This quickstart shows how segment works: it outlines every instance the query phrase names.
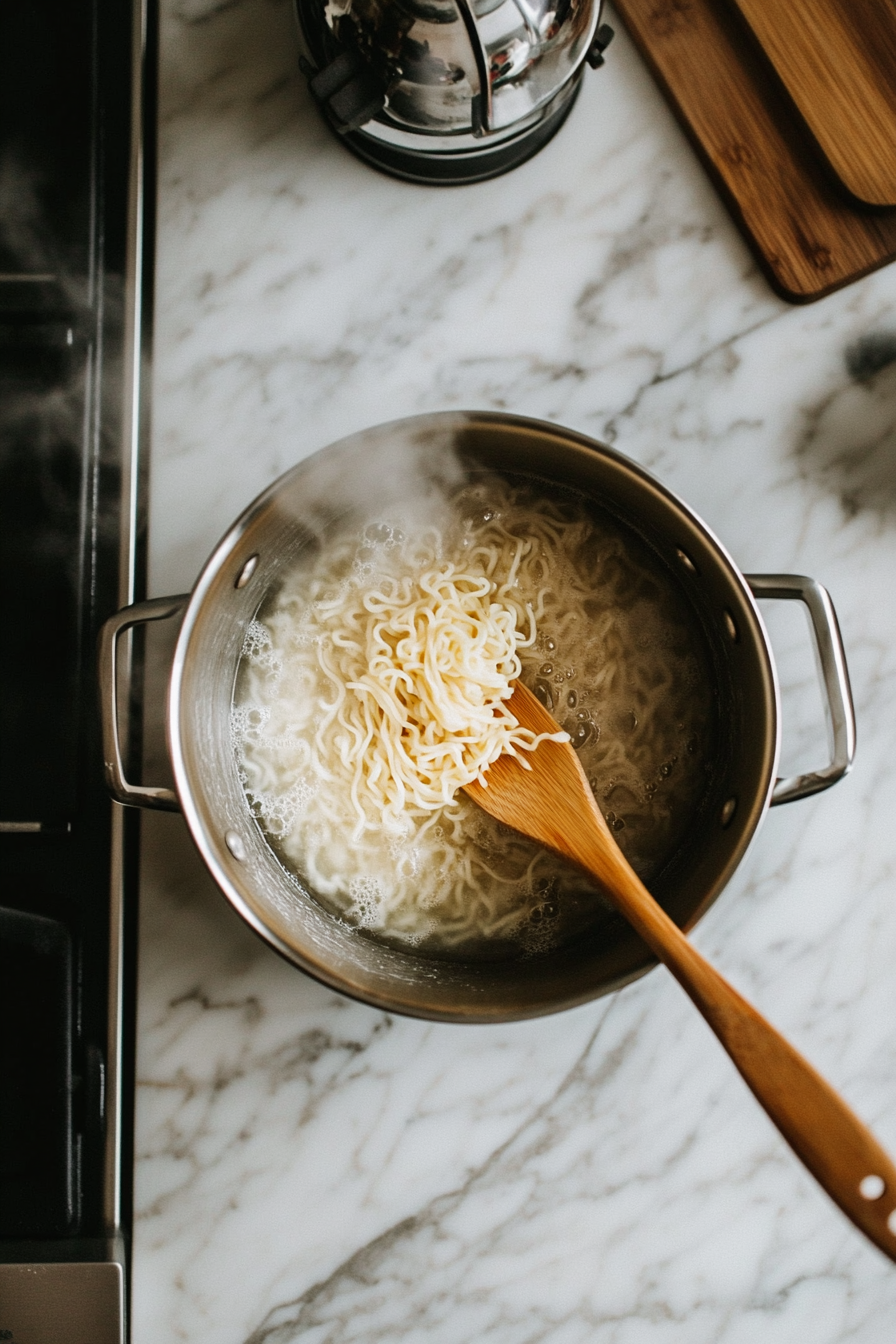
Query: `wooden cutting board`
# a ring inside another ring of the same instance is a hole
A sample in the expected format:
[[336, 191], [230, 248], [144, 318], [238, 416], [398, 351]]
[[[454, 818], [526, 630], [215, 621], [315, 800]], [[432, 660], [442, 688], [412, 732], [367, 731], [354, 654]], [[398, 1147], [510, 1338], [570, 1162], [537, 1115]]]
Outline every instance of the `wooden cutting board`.
[[896, 211], [864, 210], [844, 194], [738, 10], [726, 0], [616, 0], [615, 6], [776, 291], [790, 302], [811, 302], [896, 258]]
[[735, 0], [837, 177], [859, 201], [879, 206], [896, 206], [896, 7], [891, 0]]

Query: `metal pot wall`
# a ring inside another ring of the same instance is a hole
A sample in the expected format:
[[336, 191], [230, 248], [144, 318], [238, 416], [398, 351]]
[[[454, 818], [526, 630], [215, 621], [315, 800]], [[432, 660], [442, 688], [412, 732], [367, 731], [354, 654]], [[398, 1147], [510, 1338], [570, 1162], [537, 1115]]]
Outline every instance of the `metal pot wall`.
[[[194, 841], [225, 896], [256, 932], [290, 961], [332, 987], [383, 1009], [439, 1020], [481, 1022], [518, 1019], [565, 1009], [618, 988], [650, 968], [655, 959], [621, 918], [542, 957], [505, 961], [447, 961], [387, 947], [354, 930], [289, 881], [248, 809], [231, 748], [230, 715], [236, 674], [247, 625], [313, 538], [361, 499], [372, 508], [406, 496], [415, 477], [443, 478], [464, 461], [466, 470], [482, 469], [526, 476], [588, 496], [649, 544], [672, 585], [685, 597], [705, 637], [714, 673], [721, 731], [706, 790], [685, 839], [653, 885], [656, 897], [682, 927], [691, 926], [719, 894], [741, 860], [767, 807], [826, 789], [851, 767], [856, 731], [846, 666], [834, 610], [826, 591], [811, 579], [784, 575], [743, 576], [705, 524], [647, 472], [608, 447], [557, 426], [501, 414], [445, 413], [407, 419], [364, 431], [321, 451], [281, 477], [245, 511], [215, 549], [190, 596], [149, 601], [121, 611], [103, 628], [100, 664], [107, 778], [112, 795], [122, 804], [182, 810]], [[173, 662], [168, 699], [168, 739], [177, 792], [130, 784], [123, 769], [115, 688], [122, 694], [117, 638], [130, 627], [184, 613]], [[775, 776], [779, 745], [779, 701], [774, 662], [755, 597], [802, 600], [811, 617], [829, 714], [831, 760], [819, 771], [780, 781]]]

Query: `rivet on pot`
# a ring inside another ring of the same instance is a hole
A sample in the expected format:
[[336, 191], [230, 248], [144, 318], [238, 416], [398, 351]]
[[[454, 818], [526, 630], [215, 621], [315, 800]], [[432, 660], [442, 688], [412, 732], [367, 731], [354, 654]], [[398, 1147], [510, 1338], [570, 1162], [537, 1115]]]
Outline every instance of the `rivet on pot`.
[[259, 560], [259, 555], [256, 553], [249, 557], [243, 566], [235, 582], [235, 588], [240, 589], [246, 586], [252, 577], [257, 567]]
[[738, 642], [739, 638], [738, 629], [733, 617], [729, 610], [725, 608], [724, 613], [724, 621], [727, 632], [733, 642]]
[[676, 548], [676, 553], [685, 569], [694, 574], [698, 572], [696, 566], [690, 556], [682, 548]]
[[723, 828], [727, 827], [733, 818], [737, 807], [737, 801], [736, 797], [731, 797], [724, 803], [720, 816], [720, 823]]
[[233, 857], [240, 862], [244, 862], [247, 857], [247, 853], [244, 842], [239, 834], [234, 830], [229, 830], [225, 835], [225, 842]]

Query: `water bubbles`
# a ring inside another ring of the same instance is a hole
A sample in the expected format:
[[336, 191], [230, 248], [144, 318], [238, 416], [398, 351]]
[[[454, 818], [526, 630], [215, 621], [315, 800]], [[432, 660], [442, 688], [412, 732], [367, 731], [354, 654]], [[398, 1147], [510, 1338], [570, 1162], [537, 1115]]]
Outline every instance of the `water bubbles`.
[[548, 711], [552, 711], [554, 707], [554, 698], [552, 689], [549, 683], [543, 680], [537, 680], [534, 685], [534, 693], [540, 702]]
[[271, 717], [271, 709], [250, 703], [239, 706], [233, 706], [231, 713], [231, 728], [235, 744], [238, 745], [240, 739], [251, 734], [259, 734]]
[[575, 719], [569, 718], [563, 725], [564, 729], [569, 735], [571, 744], [575, 750], [580, 750], [595, 738], [595, 727], [589, 719]]
[[560, 907], [557, 898], [557, 877], [541, 874], [520, 887], [520, 895], [531, 902], [514, 935], [520, 943], [525, 956], [532, 956], [548, 950], [554, 945], [557, 931], [556, 922], [560, 913]]
[[352, 907], [349, 913], [353, 916], [358, 926], [362, 928], [377, 928], [382, 922], [381, 908], [386, 895], [382, 882], [374, 877], [360, 876], [352, 879], [349, 884], [349, 893], [352, 903]]
[[405, 534], [398, 528], [385, 523], [371, 523], [364, 530], [364, 537], [370, 544], [381, 546], [388, 550], [405, 541]]
[[546, 677], [552, 675], [554, 670], [553, 664], [549, 662], [544, 662], [539, 669], [539, 674]]
[[552, 638], [545, 638], [544, 645], [545, 649], [549, 652], [554, 652], [556, 649], [556, 641]]
[[268, 675], [276, 680], [282, 670], [282, 661], [275, 652], [270, 631], [263, 623], [253, 620], [248, 625], [245, 633], [242, 650], [242, 657], [264, 670]]
[[284, 792], [278, 792], [276, 788], [260, 789], [251, 787], [247, 778], [245, 789], [252, 812], [262, 823], [266, 831], [273, 839], [282, 841], [290, 835], [300, 814], [313, 794], [313, 789], [307, 781], [301, 780]]
[[531, 908], [529, 915], [529, 922], [538, 925], [548, 922], [556, 918], [558, 911], [557, 905], [553, 901], [547, 900]]
[[617, 815], [613, 810], [606, 813], [605, 819], [609, 827], [613, 831], [618, 832], [625, 828], [625, 820]]
[[253, 657], [265, 650], [271, 649], [272, 645], [271, 637], [267, 627], [257, 621], [253, 620], [248, 625], [245, 633], [242, 651], [244, 657]]
[[578, 702], [578, 696], [576, 690], [570, 690], [567, 695], [567, 704], [569, 708], [574, 709]]

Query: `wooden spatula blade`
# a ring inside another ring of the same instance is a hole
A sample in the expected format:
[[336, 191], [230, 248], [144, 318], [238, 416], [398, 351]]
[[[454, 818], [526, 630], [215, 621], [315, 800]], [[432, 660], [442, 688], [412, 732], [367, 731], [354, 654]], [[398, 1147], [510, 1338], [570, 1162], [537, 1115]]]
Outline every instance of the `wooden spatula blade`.
[[896, 205], [896, 10], [888, 0], [811, 0], [735, 0], [809, 128], [831, 168], [849, 192], [862, 202], [879, 206]]
[[[487, 813], [581, 866], [604, 884], [620, 879], [621, 866], [628, 867], [612, 839], [609, 846], [595, 842], [595, 833], [610, 835], [576, 753], [569, 742], [542, 741], [528, 761], [529, 752], [521, 752], [519, 757], [502, 755], [487, 769], [485, 783], [475, 781], [464, 789]], [[507, 705], [520, 724], [537, 734], [557, 734], [559, 724], [524, 685], [518, 682]], [[537, 769], [531, 768], [537, 754]]]

